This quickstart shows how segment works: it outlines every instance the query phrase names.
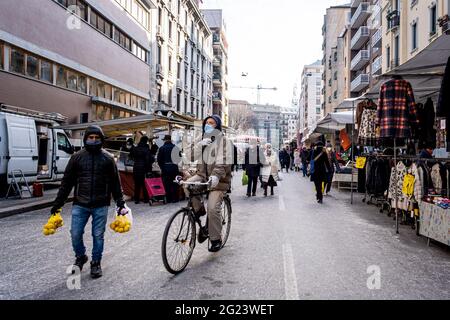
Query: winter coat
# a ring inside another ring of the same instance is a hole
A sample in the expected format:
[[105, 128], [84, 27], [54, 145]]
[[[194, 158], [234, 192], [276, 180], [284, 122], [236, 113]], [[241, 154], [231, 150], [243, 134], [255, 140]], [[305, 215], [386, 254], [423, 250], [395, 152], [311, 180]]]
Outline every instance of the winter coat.
[[110, 205], [112, 195], [118, 206], [125, 204], [124, 203], [122, 190], [118, 170], [113, 156], [103, 149], [99, 152], [95, 153], [89, 153], [86, 149], [82, 149], [71, 157], [66, 167], [63, 179], [62, 180], [60, 189], [54, 203], [54, 208], [61, 208], [69, 195], [73, 187], [75, 187], [73, 204], [90, 208], [96, 208]]
[[[393, 209], [398, 208], [398, 209], [407, 210], [408, 204], [407, 198], [403, 195], [402, 190], [403, 188], [404, 178], [407, 172], [407, 169], [403, 162], [399, 161], [396, 168], [397, 175], [395, 175], [395, 171], [393, 168], [391, 172], [389, 190], [388, 197], [391, 201], [391, 206]], [[397, 207], [396, 204], [396, 197], [397, 199]]]
[[140, 177], [145, 176], [145, 174], [151, 171], [152, 165], [154, 161], [154, 157], [150, 154], [150, 149], [147, 143], [140, 143], [135, 147], [133, 147], [130, 153], [130, 158], [134, 160], [133, 171], [133, 175], [136, 177]]
[[264, 157], [259, 146], [255, 147], [257, 148], [248, 148], [245, 153], [245, 166], [246, 174], [250, 177], [257, 177], [260, 175], [261, 167], [263, 166], [262, 161]]
[[383, 84], [381, 87], [378, 107], [377, 112], [376, 123], [380, 128], [380, 138], [410, 138], [412, 130], [410, 126], [417, 126], [418, 124], [416, 106], [412, 87], [410, 83], [402, 79], [391, 79]]
[[281, 150], [280, 153], [279, 159], [282, 166], [285, 166], [290, 164], [290, 156], [287, 150]]
[[[437, 117], [446, 117], [446, 128], [450, 128], [450, 58], [449, 56], [445, 70], [444, 76], [441, 85], [437, 108]], [[450, 151], [450, 136], [448, 133], [447, 138], [447, 151]]]
[[276, 182], [278, 179], [278, 171], [281, 169], [279, 161], [277, 156], [275, 152], [273, 151], [272, 150], [270, 157], [265, 151], [264, 156], [264, 160], [262, 170], [261, 168], [262, 181], [266, 183], [269, 181], [270, 176], [272, 176]]
[[308, 162], [310, 157], [309, 152], [308, 150], [302, 150], [300, 154], [301, 160], [302, 163], [305, 164]]
[[205, 147], [197, 143], [195, 159], [199, 159], [199, 163], [197, 165], [197, 175], [203, 178], [204, 182], [208, 180], [210, 176], [215, 176], [219, 178], [219, 185], [211, 190], [212, 191], [227, 191], [230, 189], [232, 176], [232, 166], [234, 159], [233, 150], [233, 146], [228, 139], [221, 134], [220, 136], [216, 136], [214, 142]]
[[417, 109], [419, 121], [419, 126], [417, 136], [419, 139], [419, 147], [429, 147], [434, 149], [436, 146], [435, 114], [434, 105], [430, 97], [425, 104], [426, 105], [419, 104]]
[[317, 149], [313, 151], [311, 158], [314, 160], [314, 171], [311, 175], [311, 181], [326, 181], [327, 179], [327, 174], [331, 172], [332, 170], [326, 150], [325, 151], [323, 147], [317, 147]]
[[339, 172], [341, 171], [339, 163], [337, 160], [336, 153], [333, 151], [329, 153], [327, 151], [327, 154], [330, 166], [330, 173], [333, 173], [333, 175], [336, 171]]
[[179, 174], [178, 166], [174, 161], [178, 163], [181, 159], [181, 154], [179, 148], [171, 142], [165, 142], [165, 144], [160, 148], [158, 153], [157, 160], [158, 164], [161, 169], [162, 175], [175, 176]]
[[294, 164], [298, 166], [299, 165], [301, 164], [300, 152], [296, 151], [295, 153], [294, 151]]
[[423, 194], [422, 187], [422, 180], [423, 175], [420, 174], [418, 166], [415, 164], [413, 164], [410, 169], [410, 174], [412, 174], [413, 175], [415, 179], [414, 188], [414, 197], [416, 201], [420, 204], [422, 201]]

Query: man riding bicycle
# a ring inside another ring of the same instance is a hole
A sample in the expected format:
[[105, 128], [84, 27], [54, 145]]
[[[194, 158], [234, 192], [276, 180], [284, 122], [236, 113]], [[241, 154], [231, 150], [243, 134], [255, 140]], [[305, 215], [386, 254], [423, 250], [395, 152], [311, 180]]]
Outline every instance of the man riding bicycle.
[[[203, 139], [196, 147], [197, 172], [194, 176], [187, 180], [187, 182], [203, 182], [210, 181], [210, 190], [207, 205], [208, 225], [204, 228], [202, 228], [198, 234], [198, 240], [201, 244], [208, 239], [208, 233], [211, 244], [209, 252], [218, 252], [222, 247], [222, 240], [221, 238], [222, 224], [221, 210], [224, 194], [230, 189], [232, 176], [232, 171], [231, 171], [233, 160], [232, 154], [233, 150], [228, 141], [224, 136], [222, 130], [222, 122], [220, 116], [214, 115], [204, 119], [202, 127]], [[192, 204], [195, 211], [198, 216], [204, 216], [206, 212], [200, 195], [192, 198]], [[185, 191], [189, 197], [189, 190], [185, 187]]]

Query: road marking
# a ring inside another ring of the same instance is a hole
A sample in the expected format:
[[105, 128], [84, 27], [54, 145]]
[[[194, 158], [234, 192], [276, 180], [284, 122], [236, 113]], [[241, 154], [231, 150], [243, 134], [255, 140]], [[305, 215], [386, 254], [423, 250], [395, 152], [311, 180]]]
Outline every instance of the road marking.
[[286, 211], [286, 207], [285, 205], [284, 198], [281, 194], [279, 197], [279, 210], [282, 211]]
[[288, 243], [283, 245], [283, 250], [284, 272], [285, 288], [286, 300], [299, 300], [299, 297], [297, 285], [297, 280], [295, 272], [295, 267], [293, 254], [291, 245]]

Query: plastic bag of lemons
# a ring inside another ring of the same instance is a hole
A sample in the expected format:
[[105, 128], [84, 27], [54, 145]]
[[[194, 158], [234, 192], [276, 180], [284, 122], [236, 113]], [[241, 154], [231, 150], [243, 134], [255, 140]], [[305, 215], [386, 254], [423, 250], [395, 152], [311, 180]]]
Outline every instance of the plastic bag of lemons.
[[56, 213], [51, 215], [47, 222], [43, 227], [43, 234], [46, 236], [55, 234], [56, 230], [64, 225], [64, 223], [63, 219], [61, 215], [61, 209], [59, 209]]
[[116, 211], [115, 220], [110, 224], [110, 228], [117, 233], [126, 233], [130, 231], [132, 224], [133, 221], [131, 209], [129, 208], [125, 205], [125, 208], [121, 209], [122, 210], [116, 209]]

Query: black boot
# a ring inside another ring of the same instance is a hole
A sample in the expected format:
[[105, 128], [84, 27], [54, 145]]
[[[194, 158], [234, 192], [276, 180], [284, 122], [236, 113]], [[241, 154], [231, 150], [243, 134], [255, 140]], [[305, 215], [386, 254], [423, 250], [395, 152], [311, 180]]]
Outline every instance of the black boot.
[[[74, 267], [77, 267], [80, 271], [81, 272], [85, 263], [88, 261], [88, 258], [85, 254], [84, 256], [76, 257], [76, 260], [74, 264]], [[76, 273], [75, 272], [74, 268], [72, 271], [72, 274]]]
[[275, 195], [274, 194], [274, 190], [272, 186], [271, 191], [271, 196]]
[[102, 275], [102, 271], [100, 261], [91, 261], [91, 276], [93, 279], [100, 278]]
[[222, 241], [220, 240], [212, 240], [211, 243], [211, 248], [209, 248], [209, 251], [212, 252], [218, 252], [222, 247]]
[[206, 226], [199, 228], [198, 237], [198, 241], [200, 244], [204, 242], [209, 238], [208, 231], [208, 230]]

